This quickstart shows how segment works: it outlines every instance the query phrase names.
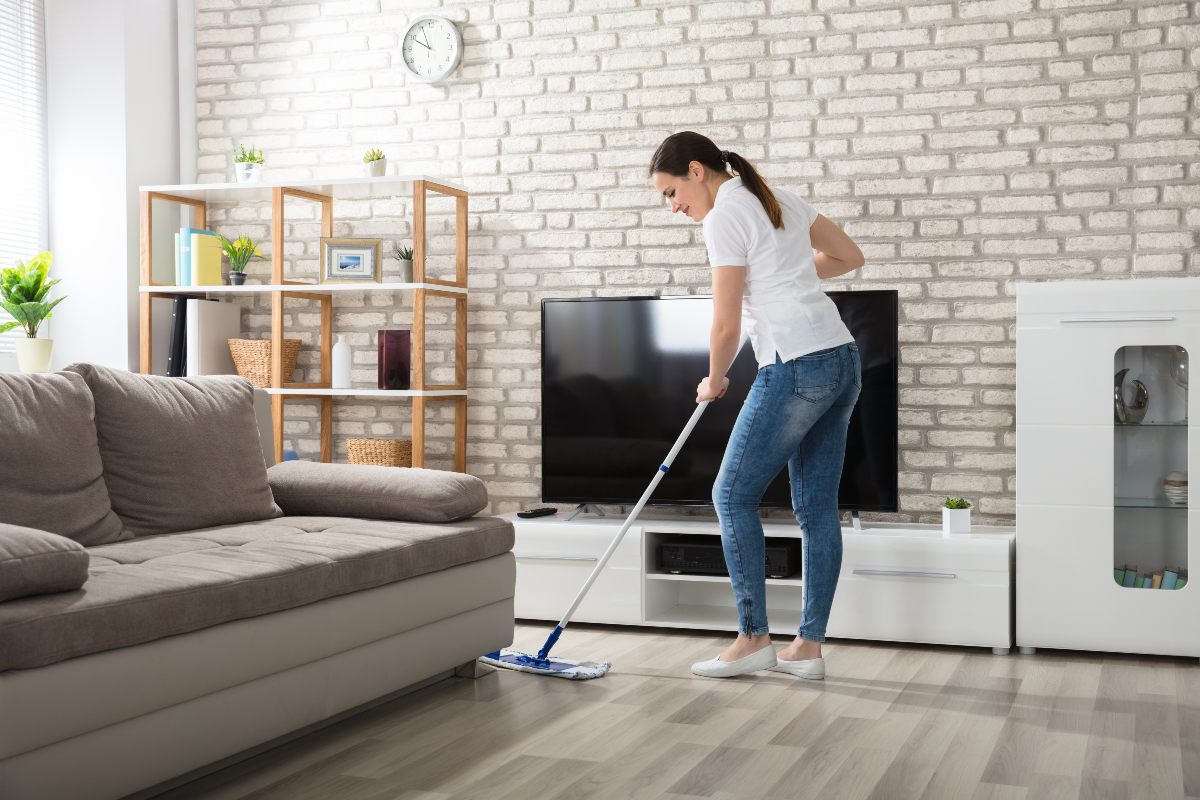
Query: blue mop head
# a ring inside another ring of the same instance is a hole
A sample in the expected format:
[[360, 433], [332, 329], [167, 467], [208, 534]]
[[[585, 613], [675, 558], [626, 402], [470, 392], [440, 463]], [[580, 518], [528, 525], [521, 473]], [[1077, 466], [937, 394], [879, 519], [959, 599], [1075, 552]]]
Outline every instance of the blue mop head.
[[537, 674], [574, 680], [587, 680], [601, 677], [612, 667], [610, 662], [599, 663], [575, 661], [549, 656], [542, 658], [517, 651], [505, 649], [480, 657], [479, 661], [496, 667]]

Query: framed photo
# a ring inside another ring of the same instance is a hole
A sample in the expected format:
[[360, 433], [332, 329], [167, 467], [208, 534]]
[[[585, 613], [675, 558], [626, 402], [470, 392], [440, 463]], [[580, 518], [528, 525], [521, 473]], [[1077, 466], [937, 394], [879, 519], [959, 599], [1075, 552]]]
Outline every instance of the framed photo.
[[381, 272], [380, 241], [375, 239], [338, 238], [322, 237], [320, 241], [320, 283], [338, 283], [379, 282]]

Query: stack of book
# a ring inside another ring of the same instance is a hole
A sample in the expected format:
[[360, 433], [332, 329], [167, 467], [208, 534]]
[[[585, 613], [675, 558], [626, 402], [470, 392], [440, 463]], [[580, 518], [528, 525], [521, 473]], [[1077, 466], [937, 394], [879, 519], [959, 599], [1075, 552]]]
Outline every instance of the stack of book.
[[212, 231], [187, 227], [182, 227], [175, 237], [175, 286], [209, 286], [222, 285], [221, 266], [222, 251], [218, 235]]
[[1171, 589], [1181, 589], [1187, 582], [1186, 571], [1178, 567], [1159, 570], [1151, 572], [1139, 573], [1136, 565], [1126, 565], [1114, 568], [1114, 579], [1119, 586], [1132, 588]]

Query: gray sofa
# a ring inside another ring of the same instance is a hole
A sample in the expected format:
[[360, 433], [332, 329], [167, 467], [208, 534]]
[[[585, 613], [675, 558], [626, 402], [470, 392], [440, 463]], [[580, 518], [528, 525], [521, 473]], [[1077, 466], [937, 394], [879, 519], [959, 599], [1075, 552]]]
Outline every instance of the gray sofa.
[[249, 383], [233, 377], [182, 379], [159, 378], [75, 364], [63, 372], [39, 376], [0, 375], [0, 646], [0, 797], [6, 800], [143, 797], [388, 698], [455, 673], [475, 676], [475, 657], [512, 643], [515, 569], [512, 525], [498, 518], [474, 516], [487, 505], [486, 492], [478, 478], [449, 472], [293, 462], [268, 465], [270, 433]]

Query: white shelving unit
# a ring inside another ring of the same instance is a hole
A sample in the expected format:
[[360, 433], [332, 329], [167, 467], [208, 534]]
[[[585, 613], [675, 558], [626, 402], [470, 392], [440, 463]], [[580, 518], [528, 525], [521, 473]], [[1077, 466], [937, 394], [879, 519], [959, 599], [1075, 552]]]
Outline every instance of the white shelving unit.
[[373, 284], [311, 284], [307, 283], [271, 284], [259, 284], [236, 286], [185, 286], [147, 285], [138, 287], [140, 292], [170, 295], [198, 296], [207, 295], [241, 295], [277, 292], [295, 292], [302, 291], [306, 293], [323, 294], [411, 291], [415, 289], [437, 290], [466, 295], [468, 289], [427, 283], [408, 283], [392, 282]]
[[[1195, 473], [1200, 461], [1200, 409], [1187, 377], [1200, 349], [1200, 278], [1022, 283], [1017, 286], [1017, 569], [1017, 644], [1027, 652], [1039, 647], [1200, 657], [1200, 593], [1190, 582], [1181, 589], [1143, 588], [1143, 579], [1172, 570], [1190, 578], [1200, 543], [1200, 511], [1195, 503], [1173, 502], [1164, 494], [1163, 479], [1172, 472]], [[1121, 389], [1127, 408], [1135, 403], [1135, 380], [1146, 388], [1144, 409], [1123, 421], [1118, 417], [1117, 394]], [[1136, 568], [1138, 586], [1117, 583], [1117, 569]]]
[[[987, 647], [998, 653], [1007, 653], [1012, 643], [1013, 529], [977, 528], [972, 534], [945, 538], [940, 530], [912, 524], [863, 529], [843, 529], [843, 563], [827, 633], [829, 637], [921, 642]], [[736, 613], [727, 576], [667, 574], [658, 568], [658, 545], [678, 535], [720, 536], [716, 520], [657, 516], [647, 511], [636, 521], [578, 609], [573, 621], [726, 631], [736, 630]], [[558, 621], [624, 522], [624, 518], [577, 518], [569, 522], [555, 517], [524, 519], [506, 514], [516, 529], [517, 580], [515, 606], [518, 618]], [[799, 577], [767, 579], [768, 618], [772, 634], [795, 634], [804, 610], [803, 566]], [[769, 539], [800, 539], [803, 530], [795, 523], [766, 522], [763, 530]]]

